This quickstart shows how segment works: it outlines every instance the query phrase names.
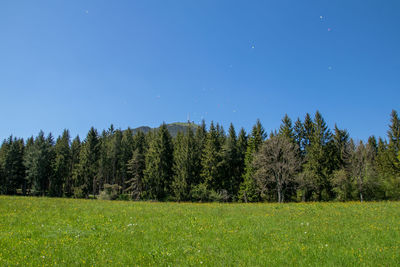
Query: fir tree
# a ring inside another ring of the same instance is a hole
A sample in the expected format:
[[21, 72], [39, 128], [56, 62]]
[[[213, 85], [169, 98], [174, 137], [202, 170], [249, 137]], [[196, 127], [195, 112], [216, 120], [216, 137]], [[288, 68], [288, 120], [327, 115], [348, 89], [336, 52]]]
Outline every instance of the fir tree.
[[186, 131], [186, 134], [179, 133], [176, 139], [176, 144], [174, 152], [174, 179], [172, 183], [172, 187], [176, 200], [180, 201], [189, 199], [189, 193], [191, 186], [195, 182], [194, 179], [196, 176], [196, 163], [197, 165], [196, 145], [193, 131], [191, 126], [189, 126]]
[[228, 190], [229, 195], [236, 198], [240, 184], [241, 180], [240, 157], [239, 153], [238, 142], [235, 130], [233, 125], [231, 122], [229, 130], [229, 134], [227, 138], [223, 147], [223, 164], [225, 171], [225, 173], [222, 187]]
[[133, 150], [131, 158], [127, 163], [128, 180], [124, 183], [127, 185], [126, 192], [130, 193], [132, 199], [138, 200], [142, 198], [143, 190], [144, 192], [143, 184], [145, 165], [145, 155], [147, 147], [146, 146], [146, 140], [145, 136], [142, 131], [138, 131], [135, 135], [133, 141]]
[[251, 136], [248, 141], [248, 145], [246, 151], [244, 163], [245, 165], [243, 177], [243, 182], [241, 183], [238, 197], [239, 201], [246, 202], [255, 202], [259, 200], [260, 196], [255, 182], [254, 175], [255, 169], [254, 171], [253, 160], [254, 156], [258, 151], [264, 140], [266, 135], [264, 129], [261, 124], [261, 123], [258, 119], [257, 122], [253, 127], [252, 131]]
[[81, 180], [79, 176], [80, 175], [79, 170], [79, 166], [81, 150], [81, 142], [79, 136], [76, 136], [72, 142], [70, 152], [71, 157], [70, 162], [70, 175], [65, 182], [63, 191], [65, 195], [69, 197], [73, 195], [73, 188], [78, 186], [78, 185], [77, 181]]
[[208, 188], [216, 191], [224, 189], [222, 181], [223, 177], [222, 176], [223, 171], [222, 158], [221, 144], [220, 143], [221, 139], [219, 129], [215, 128], [213, 122], [211, 122], [209, 132], [208, 132], [204, 149], [202, 156], [202, 171], [201, 175], [204, 182]]
[[294, 142], [295, 140], [295, 136], [292, 124], [292, 121], [286, 113], [283, 119], [282, 118], [282, 123], [279, 129], [279, 135], [283, 136]]
[[26, 177], [32, 186], [32, 193], [38, 195], [45, 195], [48, 189], [49, 181], [52, 176], [52, 168], [51, 168], [53, 159], [52, 150], [52, 137], [50, 134], [47, 139], [44, 137], [44, 133], [40, 131], [33, 144], [29, 146], [24, 158], [24, 165], [26, 169]]
[[173, 174], [172, 168], [173, 164], [173, 148], [172, 139], [165, 123], [163, 123], [155, 134], [154, 137], [150, 142], [149, 148], [146, 154], [146, 168], [144, 172], [144, 186], [146, 190], [147, 198], [152, 199], [162, 200], [167, 197], [170, 191], [171, 181]]
[[4, 141], [0, 150], [0, 168], [2, 171], [2, 177], [3, 181], [1, 185], [3, 193], [8, 194], [16, 194], [18, 189], [21, 189], [21, 193], [25, 193], [26, 186], [25, 181], [25, 168], [23, 163], [24, 147], [24, 141], [21, 139], [14, 138], [11, 136], [6, 140]]
[[71, 174], [71, 170], [70, 165], [71, 167], [70, 140], [69, 130], [65, 130], [60, 138], [59, 136], [54, 147], [55, 156], [54, 165], [53, 163], [54, 174], [50, 180], [49, 191], [50, 196], [62, 197], [63, 193], [63, 189], [69, 178]]
[[89, 131], [86, 138], [84, 143], [81, 148], [79, 168], [79, 181], [77, 181], [77, 188], [75, 189], [75, 193], [77, 196], [88, 197], [91, 192], [94, 196], [98, 191], [98, 174], [99, 162], [100, 144], [97, 130], [92, 127]]
[[318, 200], [328, 200], [331, 196], [331, 190], [329, 180], [329, 178], [333, 170], [332, 162], [331, 164], [330, 160], [332, 157], [332, 136], [330, 131], [320, 113], [317, 111], [314, 118], [312, 134], [307, 151], [306, 160], [304, 167], [307, 172], [307, 179], [311, 179], [313, 181], [310, 181], [315, 189], [315, 194], [314, 198]]

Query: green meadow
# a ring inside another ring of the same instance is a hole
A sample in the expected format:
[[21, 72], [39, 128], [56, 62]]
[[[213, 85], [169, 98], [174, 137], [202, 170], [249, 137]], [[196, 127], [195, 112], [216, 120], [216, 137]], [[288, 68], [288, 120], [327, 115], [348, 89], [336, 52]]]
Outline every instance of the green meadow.
[[400, 202], [355, 203], [257, 204], [241, 204], [134, 202], [0, 196], [0, 266], [51, 266], [55, 265], [68, 266], [235, 266], [353, 266], [357, 265], [374, 266], [394, 266], [400, 264]]

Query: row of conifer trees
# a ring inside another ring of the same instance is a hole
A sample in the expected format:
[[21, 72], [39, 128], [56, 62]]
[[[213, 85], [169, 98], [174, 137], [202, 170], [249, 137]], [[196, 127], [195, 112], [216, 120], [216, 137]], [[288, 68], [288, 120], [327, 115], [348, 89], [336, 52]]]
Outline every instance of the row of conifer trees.
[[187, 129], [172, 137], [163, 123], [158, 129], [147, 133], [116, 129], [112, 126], [100, 134], [92, 127], [82, 142], [78, 136], [71, 141], [69, 131], [65, 130], [55, 141], [51, 134], [46, 136], [42, 131], [35, 137], [25, 140], [11, 136], [3, 141], [0, 151], [0, 194], [38, 195], [85, 198], [92, 197], [114, 199], [196, 201], [237, 201], [241, 202], [278, 201], [385, 200], [400, 199], [400, 126], [398, 113], [392, 110], [387, 138], [377, 140], [373, 135], [365, 142], [351, 139], [348, 132], [335, 126], [333, 130], [329, 129], [318, 110], [313, 117], [307, 113], [303, 120], [298, 119], [294, 122], [285, 114], [280, 128], [267, 134], [258, 120], [248, 135], [243, 128], [237, 134], [232, 123], [226, 133], [221, 125], [212, 122], [207, 130], [204, 122], [200, 125], [189, 123]]

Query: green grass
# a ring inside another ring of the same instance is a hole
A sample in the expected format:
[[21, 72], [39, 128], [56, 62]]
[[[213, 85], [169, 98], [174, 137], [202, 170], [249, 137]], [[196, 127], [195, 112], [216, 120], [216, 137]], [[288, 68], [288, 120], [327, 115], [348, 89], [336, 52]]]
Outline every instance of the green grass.
[[16, 197], [8, 197], [0, 196], [0, 266], [19, 265], [46, 265], [147, 266], [234, 266], [290, 266], [294, 265], [313, 266], [365, 265], [374, 266], [394, 266], [400, 264], [400, 202], [366, 203], [259, 204], [195, 204], [132, 202]]

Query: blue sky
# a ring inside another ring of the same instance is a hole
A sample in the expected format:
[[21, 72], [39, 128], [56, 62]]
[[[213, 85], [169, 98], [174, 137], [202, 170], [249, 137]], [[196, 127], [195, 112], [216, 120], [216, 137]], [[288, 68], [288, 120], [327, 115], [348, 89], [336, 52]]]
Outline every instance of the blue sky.
[[293, 120], [319, 109], [331, 128], [337, 123], [339, 127], [347, 129], [353, 138], [364, 139], [373, 134], [386, 137], [391, 109], [400, 109], [400, 1], [341, 0], [291, 1], [174, 0], [60, 1], [28, 1], [2, 0], [0, 4], [0, 139], [5, 138], [11, 134], [21, 137], [36, 135], [40, 129], [58, 135], [67, 127], [73, 135], [84, 137], [92, 125], [101, 131], [113, 123], [116, 128], [138, 127], [142, 125], [157, 126], [163, 122], [186, 121], [189, 113], [192, 121], [199, 122], [203, 117], [208, 124], [212, 120], [222, 123], [226, 129], [230, 122], [249, 131], [258, 117], [268, 132], [277, 128], [286, 112]]

